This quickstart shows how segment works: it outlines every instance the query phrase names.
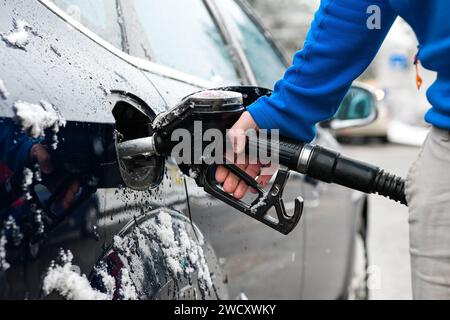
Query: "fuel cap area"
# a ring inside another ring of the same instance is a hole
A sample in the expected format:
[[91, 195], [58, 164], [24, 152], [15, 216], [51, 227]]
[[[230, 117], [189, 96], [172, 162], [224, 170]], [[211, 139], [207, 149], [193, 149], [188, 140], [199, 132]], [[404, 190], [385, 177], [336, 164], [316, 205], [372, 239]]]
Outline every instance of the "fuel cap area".
[[163, 179], [164, 171], [164, 158], [156, 155], [144, 155], [142, 154], [126, 158], [119, 156], [118, 147], [119, 143], [142, 138], [150, 137], [154, 134], [152, 124], [156, 115], [145, 103], [127, 95], [115, 94], [114, 99], [113, 115], [116, 121], [115, 126], [115, 145], [117, 161], [122, 179], [126, 187], [140, 191], [150, 189], [159, 185]]

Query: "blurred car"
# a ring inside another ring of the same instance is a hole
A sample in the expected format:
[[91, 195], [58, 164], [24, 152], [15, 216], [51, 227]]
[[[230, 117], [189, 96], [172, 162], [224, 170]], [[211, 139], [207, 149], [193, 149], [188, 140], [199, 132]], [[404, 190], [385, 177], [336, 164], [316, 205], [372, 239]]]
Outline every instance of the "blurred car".
[[[378, 114], [376, 120], [372, 123], [367, 125], [342, 128], [331, 128], [338, 141], [344, 143], [364, 143], [370, 140], [376, 140], [384, 142], [388, 142], [388, 131], [391, 120], [391, 115], [388, 107], [384, 100], [385, 94], [382, 89], [377, 89], [365, 83], [358, 83], [362, 86], [375, 93], [377, 101], [377, 110]], [[356, 105], [353, 107], [357, 108], [358, 101], [355, 100]]]
[[[60, 117], [68, 123], [57, 130], [53, 125], [45, 131], [45, 139], [33, 143], [50, 141], [48, 149], [58, 173], [83, 183], [77, 198], [91, 199], [92, 206], [76, 201], [69, 209], [61, 211], [48, 201], [65, 190], [63, 185], [50, 195], [44, 189], [21, 201], [16, 208], [2, 209], [0, 297], [4, 299], [44, 298], [47, 293], [54, 292], [65, 298], [220, 299], [245, 295], [252, 299], [367, 298], [367, 256], [366, 245], [368, 207], [366, 195], [339, 186], [322, 183], [298, 174], [292, 174], [287, 186], [284, 200], [288, 210], [292, 210], [295, 198], [301, 193], [305, 201], [305, 210], [299, 226], [286, 237], [206, 195], [168, 159], [165, 164], [144, 157], [135, 162], [118, 162], [115, 151], [116, 139], [131, 139], [148, 135], [155, 115], [164, 111], [192, 92], [221, 85], [255, 85], [271, 87], [288, 65], [265, 29], [244, 2], [231, 0], [136, 1], [110, 0], [7, 0], [0, 3], [0, 76], [3, 84], [0, 113], [2, 128], [13, 127], [14, 131], [0, 140], [0, 147], [29, 143], [23, 130], [27, 120], [41, 130], [40, 115], [53, 109], [45, 121]], [[328, 130], [319, 128], [316, 143], [333, 148], [340, 148]], [[373, 110], [373, 92], [355, 85], [350, 94], [366, 100], [365, 106]], [[84, 285], [73, 288], [74, 273], [89, 275], [90, 287], [85, 283], [86, 278], [77, 278]], [[17, 112], [19, 106], [41, 111], [26, 118]], [[31, 193], [40, 184], [35, 165], [34, 184], [24, 183]], [[142, 186], [143, 191], [133, 191], [124, 187], [127, 182]], [[43, 231], [41, 221], [57, 222], [54, 226]], [[1, 182], [24, 167], [19, 167], [3, 176]], [[17, 225], [5, 222], [8, 216], [14, 216]], [[79, 223], [71, 222], [72, 214], [80, 215]], [[46, 194], [46, 200], [39, 199], [39, 194]], [[57, 148], [51, 148], [57, 139]]]

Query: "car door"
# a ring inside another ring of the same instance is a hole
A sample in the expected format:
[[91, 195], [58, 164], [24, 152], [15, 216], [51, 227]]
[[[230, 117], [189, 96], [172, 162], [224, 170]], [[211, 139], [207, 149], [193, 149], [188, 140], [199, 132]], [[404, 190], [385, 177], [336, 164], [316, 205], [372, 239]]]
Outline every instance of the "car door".
[[[302, 249], [302, 233], [298, 232], [287, 238], [207, 195], [197, 187], [192, 179], [187, 178], [188, 191], [193, 219], [210, 242], [223, 266], [231, 297], [244, 294], [251, 298], [299, 298], [301, 289]], [[204, 86], [236, 85], [241, 82], [250, 83], [239, 76], [244, 63], [233, 63], [230, 52], [239, 56], [231, 41], [217, 26], [223, 17], [218, 15], [210, 16], [210, 12], [217, 12], [213, 2], [196, 0], [187, 2], [169, 1], [161, 2], [133, 1], [136, 19], [130, 19], [136, 23], [140, 21], [140, 25], [135, 25], [135, 42], [130, 48], [136, 48], [136, 54], [149, 56], [153, 53], [155, 61], [166, 62], [178, 70], [209, 82]], [[192, 87], [192, 77], [182, 82], [152, 73], [147, 74], [166, 100], [175, 103], [182, 96], [198, 88]], [[160, 39], [160, 30], [165, 30], [164, 39]], [[159, 17], [153, 16], [154, 12], [160, 12]], [[182, 9], [189, 6], [189, 11]], [[143, 33], [146, 39], [140, 38]], [[286, 278], [286, 274], [293, 275]]]
[[[8, 89], [8, 94], [0, 102], [4, 107], [1, 111], [2, 122], [13, 128], [9, 136], [2, 135], [2, 148], [15, 144], [19, 137], [25, 140], [24, 146], [42, 141], [31, 141], [22, 130], [28, 121], [33, 121], [33, 114], [28, 113], [21, 117], [14, 108], [18, 102], [25, 102], [40, 111], [46, 108], [53, 108], [52, 115], [57, 115], [67, 123], [56, 132], [51, 130], [42, 137], [59, 140], [56, 149], [48, 149], [54, 165], [63, 172], [70, 171], [70, 177], [77, 181], [88, 177], [81, 190], [91, 190], [88, 199], [70, 215], [38, 241], [29, 241], [30, 234], [23, 229], [20, 244], [6, 246], [9, 267], [1, 275], [1, 297], [16, 298], [36, 298], [42, 295], [42, 278], [48, 270], [51, 260], [57, 258], [61, 248], [73, 251], [73, 265], [79, 266], [82, 273], [89, 275], [94, 265], [111, 244], [113, 236], [129, 221], [155, 209], [169, 207], [185, 214], [186, 200], [183, 181], [173, 165], [161, 170], [158, 165], [142, 173], [154, 172], [154, 176], [148, 175], [157, 182], [161, 172], [163, 181], [159, 186], [143, 192], [135, 192], [124, 188], [123, 175], [120, 171], [115, 154], [115, 131], [118, 127], [118, 121], [128, 120], [127, 115], [135, 118], [129, 126], [123, 125], [125, 135], [133, 136], [143, 133], [154, 114], [166, 110], [167, 104], [148, 77], [142, 71], [143, 67], [126, 54], [129, 50], [123, 21], [116, 0], [89, 1], [79, 0], [64, 0], [44, 1], [15, 1], [2, 4], [0, 27], [5, 34], [23, 31], [28, 39], [20, 46], [5, 40], [0, 42], [2, 55], [0, 72], [4, 86]], [[45, 212], [36, 212], [26, 200], [22, 211], [16, 215], [17, 221], [24, 217], [41, 220]], [[96, 225], [91, 232], [83, 237], [82, 230], [87, 214], [88, 222]], [[36, 186], [36, 195], [48, 198], [51, 191]], [[12, 212], [8, 209], [1, 214], [7, 217]], [[144, 170], [150, 165], [143, 163]], [[95, 212], [92, 222], [92, 208]]]
[[[301, 194], [305, 201], [304, 214], [300, 225], [294, 232], [298, 233], [297, 238], [289, 239], [283, 239], [294, 247], [305, 248], [297, 257], [301, 257], [301, 267], [290, 273], [292, 285], [302, 289], [290, 297], [315, 298], [337, 298], [344, 290], [353, 247], [352, 242], [355, 228], [358, 221], [357, 216], [361, 211], [362, 195], [341, 187], [325, 184], [295, 173], [291, 173], [291, 177], [285, 189], [285, 201], [292, 204], [292, 200]], [[277, 80], [281, 78], [287, 66], [282, 56], [259, 23], [257, 18], [243, 1], [229, 0], [217, 0], [215, 2], [221, 11], [228, 26], [241, 45], [255, 76], [258, 85], [271, 88]], [[315, 143], [336, 149], [340, 148], [328, 132], [320, 129]], [[303, 272], [303, 279], [297, 277], [296, 272]]]

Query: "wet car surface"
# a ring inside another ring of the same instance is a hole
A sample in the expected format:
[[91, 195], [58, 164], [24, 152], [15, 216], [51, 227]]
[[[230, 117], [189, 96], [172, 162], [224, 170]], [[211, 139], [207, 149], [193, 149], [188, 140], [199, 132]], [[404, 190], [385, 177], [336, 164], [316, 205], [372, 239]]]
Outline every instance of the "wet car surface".
[[[149, 135], [152, 117], [174, 105], [183, 97], [200, 89], [229, 85], [259, 85], [268, 87], [280, 77], [286, 65], [282, 56], [244, 4], [232, 1], [188, 1], [193, 14], [187, 16], [176, 1], [159, 2], [151, 1], [59, 1], [0, 0], [0, 79], [3, 85], [0, 100], [2, 167], [0, 184], [27, 167], [34, 171], [32, 181], [24, 186], [32, 195], [0, 211], [3, 226], [0, 250], [0, 298], [42, 298], [46, 296], [45, 285], [66, 298], [48, 276], [50, 265], [54, 275], [74, 272], [88, 275], [94, 291], [104, 293], [100, 298], [124, 298], [123, 269], [128, 271], [135, 293], [131, 298], [168, 299], [233, 298], [243, 293], [250, 298], [346, 298], [353, 271], [355, 238], [364, 223], [366, 199], [362, 194], [293, 174], [286, 188], [285, 201], [288, 208], [293, 209], [293, 200], [300, 194], [304, 196], [306, 209], [300, 224], [289, 236], [284, 236], [241, 214], [207, 195], [168, 158], [164, 165], [142, 157], [139, 163], [119, 164], [114, 148], [119, 135], [127, 139]], [[45, 144], [53, 162], [56, 176], [66, 178], [68, 184], [77, 181], [82, 185], [78, 195], [85, 198], [68, 209], [44, 205], [52, 194], [65, 191], [62, 182], [54, 192], [43, 186], [47, 180], [39, 181], [38, 167], [29, 160], [26, 149], [35, 144]], [[18, 114], [20, 102], [26, 102], [25, 108], [49, 112], [48, 127], [40, 128], [32, 113]], [[325, 129], [321, 129], [316, 142], [331, 147], [340, 148]], [[151, 187], [143, 191], [133, 191], [125, 187], [124, 176], [138, 184], [151, 183]], [[166, 250], [167, 233], [175, 251]], [[192, 245], [181, 250], [181, 236]], [[32, 136], [33, 124], [45, 133]], [[21, 232], [7, 223], [11, 215]], [[189, 256], [190, 251], [199, 249], [197, 258]], [[117, 242], [129, 244], [124, 248]], [[255, 42], [245, 41], [250, 36]]]

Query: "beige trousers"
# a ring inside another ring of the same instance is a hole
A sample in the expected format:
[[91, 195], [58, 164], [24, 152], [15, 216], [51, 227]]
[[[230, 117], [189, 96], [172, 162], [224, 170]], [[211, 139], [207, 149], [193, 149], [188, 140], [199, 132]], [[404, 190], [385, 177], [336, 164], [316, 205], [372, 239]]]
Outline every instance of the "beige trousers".
[[414, 299], [450, 299], [450, 131], [432, 128], [416, 161], [410, 168], [406, 183], [406, 195], [409, 206], [410, 246], [413, 296]]

